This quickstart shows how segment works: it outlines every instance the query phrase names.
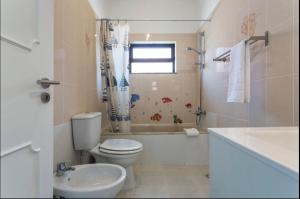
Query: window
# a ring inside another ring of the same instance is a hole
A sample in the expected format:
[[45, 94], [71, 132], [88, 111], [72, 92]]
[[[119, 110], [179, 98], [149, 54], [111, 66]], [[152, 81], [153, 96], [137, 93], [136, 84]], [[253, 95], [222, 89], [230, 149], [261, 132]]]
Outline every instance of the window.
[[145, 43], [141, 44], [130, 44], [130, 73], [137, 74], [145, 74], [150, 73], [148, 74], [159, 73], [157, 74], [164, 73], [175, 73], [175, 44], [152, 44]]

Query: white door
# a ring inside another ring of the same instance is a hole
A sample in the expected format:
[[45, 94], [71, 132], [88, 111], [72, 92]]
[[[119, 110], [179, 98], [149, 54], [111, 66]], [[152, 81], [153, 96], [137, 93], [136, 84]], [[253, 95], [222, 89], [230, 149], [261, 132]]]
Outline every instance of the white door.
[[47, 92], [52, 96], [52, 88], [44, 89], [35, 82], [40, 79], [45, 77], [52, 80], [53, 74], [53, 0], [1, 0], [1, 197], [52, 197], [53, 147], [53, 99], [48, 103], [41, 102], [40, 96], [42, 92]]

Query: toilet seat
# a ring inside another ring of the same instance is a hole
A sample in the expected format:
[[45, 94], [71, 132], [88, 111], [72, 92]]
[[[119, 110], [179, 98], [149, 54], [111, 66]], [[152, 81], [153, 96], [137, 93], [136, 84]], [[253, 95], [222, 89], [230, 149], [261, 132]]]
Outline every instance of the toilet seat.
[[123, 155], [132, 154], [137, 153], [143, 150], [143, 145], [139, 142], [134, 140], [124, 139], [107, 139], [109, 140], [105, 140], [103, 143], [99, 143], [95, 148], [97, 149], [97, 151], [108, 154]]
[[129, 151], [138, 150], [142, 148], [144, 146], [139, 142], [134, 140], [124, 139], [106, 139], [101, 145], [100, 143], [100, 148], [103, 149], [111, 151]]
[[106, 154], [121, 155], [125, 155], [134, 154], [139, 152], [142, 151], [142, 148], [138, 150], [124, 151], [118, 151], [108, 150], [100, 148], [99, 147], [99, 152], [106, 153]]

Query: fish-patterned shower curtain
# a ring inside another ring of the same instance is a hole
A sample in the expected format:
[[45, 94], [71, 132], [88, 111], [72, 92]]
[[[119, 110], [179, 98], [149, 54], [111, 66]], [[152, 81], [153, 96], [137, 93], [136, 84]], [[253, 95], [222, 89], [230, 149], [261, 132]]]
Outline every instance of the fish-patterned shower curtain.
[[130, 112], [129, 114], [130, 106], [129, 81], [129, 43], [128, 39], [129, 31], [129, 25], [114, 24], [109, 21], [101, 21], [101, 26], [100, 30], [101, 38], [100, 45], [101, 65], [102, 87], [102, 97], [104, 102], [107, 102], [108, 112], [111, 121], [112, 127], [113, 132], [130, 132]]

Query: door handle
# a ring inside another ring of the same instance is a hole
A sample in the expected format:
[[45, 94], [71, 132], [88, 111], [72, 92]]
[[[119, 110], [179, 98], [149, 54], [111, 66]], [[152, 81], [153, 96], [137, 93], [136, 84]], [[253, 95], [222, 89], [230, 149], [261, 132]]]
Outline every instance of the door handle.
[[50, 80], [47, 78], [42, 78], [41, 80], [37, 80], [37, 84], [41, 85], [42, 88], [46, 89], [50, 87], [50, 85], [59, 85], [60, 83], [59, 81], [51, 80]]

